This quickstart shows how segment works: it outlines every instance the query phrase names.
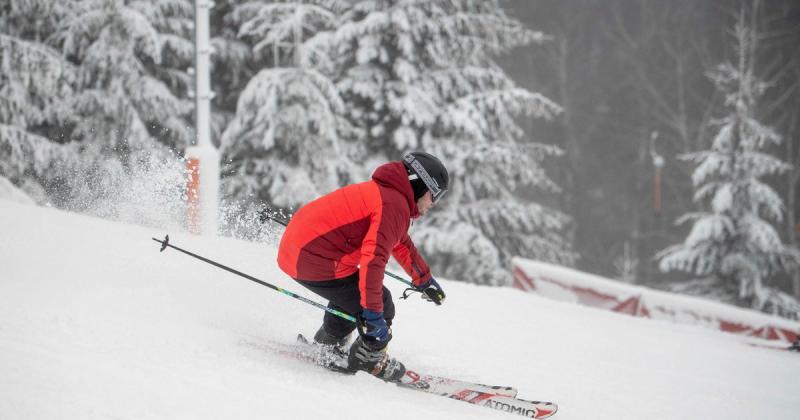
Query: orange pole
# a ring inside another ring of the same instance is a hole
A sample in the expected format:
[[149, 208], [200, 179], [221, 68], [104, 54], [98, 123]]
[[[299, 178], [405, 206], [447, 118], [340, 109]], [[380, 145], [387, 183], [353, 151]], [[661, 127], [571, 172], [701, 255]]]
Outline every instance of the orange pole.
[[189, 231], [194, 234], [200, 234], [200, 207], [199, 194], [200, 182], [199, 169], [200, 161], [196, 158], [190, 158], [187, 162], [187, 170], [189, 174], [189, 177], [187, 181], [187, 222]]

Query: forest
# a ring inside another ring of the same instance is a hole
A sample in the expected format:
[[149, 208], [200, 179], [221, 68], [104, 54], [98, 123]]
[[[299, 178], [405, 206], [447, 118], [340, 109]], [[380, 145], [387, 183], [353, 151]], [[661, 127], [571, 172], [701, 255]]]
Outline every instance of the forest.
[[[790, 0], [357, 0], [249, 1], [217, 0], [211, 11], [212, 53], [212, 140], [221, 154], [223, 234], [247, 237], [252, 226], [230, 222], [267, 209], [289, 214], [306, 202], [343, 185], [367, 179], [376, 166], [415, 149], [441, 156], [455, 182], [446, 199], [412, 228], [412, 237], [438, 274], [481, 284], [504, 285], [510, 281], [509, 261], [514, 255], [568, 266], [631, 283], [708, 297], [797, 319], [800, 312], [800, 202], [800, 3]], [[165, 183], [161, 194], [179, 198], [185, 193], [169, 174], [182, 174], [184, 152], [194, 141], [194, 0], [0, 0], [0, 175], [40, 204], [122, 220], [131, 212], [112, 205], [125, 189], [136, 200], [131, 178]]]

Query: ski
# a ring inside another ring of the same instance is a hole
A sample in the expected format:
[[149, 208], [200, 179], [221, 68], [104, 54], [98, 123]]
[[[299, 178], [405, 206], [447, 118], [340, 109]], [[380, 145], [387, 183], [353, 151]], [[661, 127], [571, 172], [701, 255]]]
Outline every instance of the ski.
[[[549, 402], [533, 401], [517, 398], [518, 391], [515, 387], [489, 385], [421, 373], [407, 368], [405, 375], [398, 382], [394, 382], [398, 387], [437, 395], [534, 419], [545, 419], [555, 414], [558, 408], [556, 404]], [[258, 343], [243, 341], [242, 343], [250, 346], [323, 367], [329, 370], [345, 374], [355, 374], [346, 369], [346, 353], [331, 354], [329, 350], [306, 339], [303, 335], [299, 333], [296, 343], [290, 344], [276, 342]]]
[[516, 398], [518, 393], [516, 388], [508, 386], [499, 386], [489, 385], [424, 374], [420, 374], [415, 371], [406, 369], [406, 374], [398, 383], [399, 386], [406, 388], [412, 388], [431, 393], [455, 395], [460, 391], [467, 390], [478, 392], [484, 394], [490, 394], [512, 398]]
[[[451, 379], [432, 375], [421, 374], [409, 369], [397, 384], [403, 388], [412, 389], [442, 396], [462, 401], [535, 419], [545, 419], [555, 414], [558, 408], [556, 404], [549, 402], [533, 401], [516, 398], [516, 390], [509, 387], [497, 387]], [[510, 389], [514, 392], [503, 392]]]

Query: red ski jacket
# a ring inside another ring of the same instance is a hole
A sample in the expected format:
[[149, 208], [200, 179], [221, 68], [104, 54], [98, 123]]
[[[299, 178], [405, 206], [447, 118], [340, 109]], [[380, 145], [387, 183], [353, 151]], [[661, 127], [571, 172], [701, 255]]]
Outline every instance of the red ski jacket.
[[418, 286], [431, 278], [429, 266], [419, 254], [407, 232], [412, 218], [417, 218], [419, 214], [405, 167], [402, 162], [391, 162], [378, 167], [370, 181], [347, 186], [328, 194], [305, 205], [294, 214], [281, 239], [277, 259], [279, 267], [294, 279], [313, 281], [340, 279], [351, 275], [360, 269], [359, 282], [362, 308], [378, 312], [383, 312], [382, 287], [385, 267], [391, 254], [411, 277], [414, 284]]

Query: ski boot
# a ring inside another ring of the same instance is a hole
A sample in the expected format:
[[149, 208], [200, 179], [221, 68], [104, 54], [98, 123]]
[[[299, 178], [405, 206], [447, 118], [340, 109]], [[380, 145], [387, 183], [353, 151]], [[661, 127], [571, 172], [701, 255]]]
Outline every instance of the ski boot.
[[396, 359], [389, 357], [386, 351], [386, 346], [380, 347], [363, 339], [360, 335], [354, 342], [350, 349], [348, 361], [351, 369], [364, 371], [385, 381], [390, 382], [397, 382], [404, 376], [406, 369], [404, 365]]
[[347, 344], [352, 334], [349, 334], [344, 337], [337, 337], [327, 332], [324, 327], [320, 327], [316, 333], [313, 339], [315, 343], [321, 345], [334, 346], [346, 353]]
[[344, 337], [336, 337], [324, 330], [323, 326], [316, 333], [313, 340], [319, 350], [316, 356], [316, 363], [331, 370], [343, 373], [351, 374], [355, 374], [356, 370], [350, 368], [348, 359], [347, 344], [350, 338], [350, 334]]

